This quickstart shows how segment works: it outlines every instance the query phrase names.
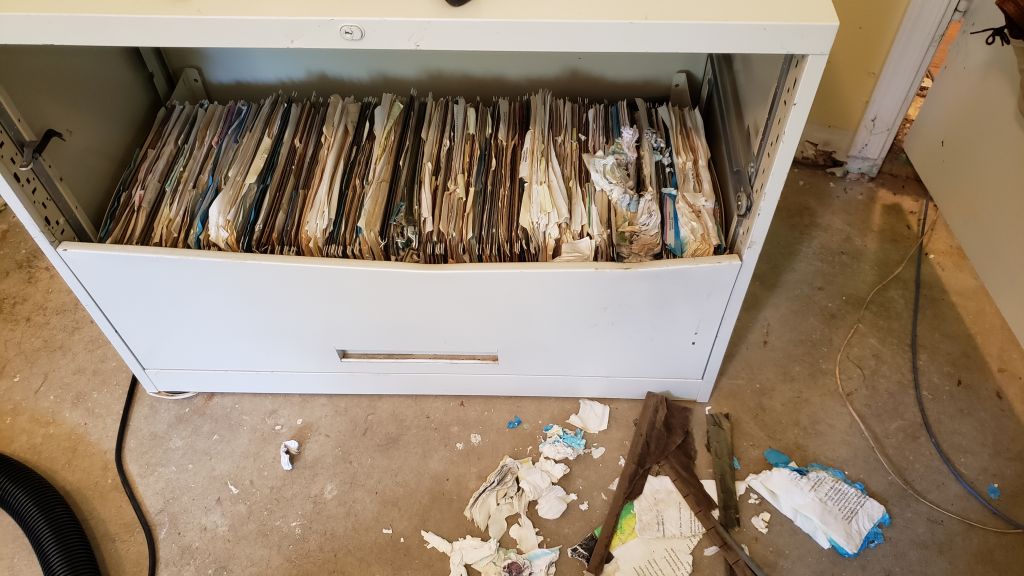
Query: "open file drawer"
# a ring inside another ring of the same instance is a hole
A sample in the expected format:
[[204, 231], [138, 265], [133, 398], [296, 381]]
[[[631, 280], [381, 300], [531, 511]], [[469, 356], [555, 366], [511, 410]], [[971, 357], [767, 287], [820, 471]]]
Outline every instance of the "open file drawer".
[[[0, 47], [0, 83], [7, 94], [0, 151], [6, 184], [0, 190], [123, 358], [150, 391], [205, 391], [571, 395], [638, 397], [651, 388], [702, 401], [710, 394], [834, 34], [834, 17], [820, 0], [793, 0], [780, 16], [748, 7], [765, 20], [756, 26], [727, 18], [748, 0], [732, 0], [719, 9], [688, 1], [669, 8], [652, 0], [629, 8], [657, 21], [659, 33], [650, 37], [622, 22], [623, 36], [599, 47], [585, 40], [540, 43], [543, 54], [517, 52], [506, 36], [451, 35], [452, 27], [468, 30], [509, 17], [508, 26], [521, 30], [560, 29], [571, 37], [581, 21], [544, 22], [484, 12], [438, 24], [448, 7], [415, 20], [360, 19], [357, 28], [390, 32], [369, 50], [335, 50], [350, 47], [316, 33], [301, 38], [316, 50], [274, 49], [293, 44], [243, 33], [247, 27], [275, 22], [276, 15], [247, 18], [240, 4], [210, 18], [169, 14], [158, 35], [169, 48], [132, 60], [134, 48]], [[711, 102], [703, 107], [719, 185], [737, 225], [730, 255], [637, 263], [413, 264], [94, 244], [90, 240], [122, 167], [148, 124], [157, 101], [149, 74], [160, 74], [154, 58], [176, 71], [188, 66], [200, 67], [209, 95], [218, 99], [259, 96], [276, 87], [356, 94], [417, 89], [464, 95], [520, 94], [544, 87], [569, 96], [669, 98], [678, 87], [677, 72], [686, 71], [692, 99]], [[77, 15], [50, 16], [43, 10], [33, 18], [0, 12], [0, 24], [19, 22], [18, 42], [53, 43], [52, 31], [36, 24], [55, 18], [64, 26]], [[27, 172], [12, 171], [29, 139], [54, 126], [66, 134]], [[135, 46], [139, 27], [112, 28], [109, 35], [74, 34], [76, 44]], [[733, 52], [732, 88], [723, 88], [717, 74], [708, 83], [708, 52]], [[718, 19], [688, 19], [686, 11], [723, 11]], [[321, 30], [336, 18], [313, 16], [310, 30]], [[144, 28], [161, 17], [149, 14], [138, 22]], [[807, 5], [815, 8], [813, 21], [791, 22], [807, 17]], [[172, 3], [157, 3], [162, 11], [180, 10]], [[212, 28], [189, 28], [196, 18]], [[397, 34], [411, 25], [418, 35]], [[180, 41], [166, 42], [179, 29]]]

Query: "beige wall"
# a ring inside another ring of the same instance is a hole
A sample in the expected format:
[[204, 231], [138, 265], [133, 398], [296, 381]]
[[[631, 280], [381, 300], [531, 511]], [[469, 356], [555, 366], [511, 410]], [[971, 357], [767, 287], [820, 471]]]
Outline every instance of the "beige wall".
[[817, 95], [810, 114], [809, 123], [852, 138], [859, 125], [900, 24], [909, 0], [832, 0], [841, 24]]

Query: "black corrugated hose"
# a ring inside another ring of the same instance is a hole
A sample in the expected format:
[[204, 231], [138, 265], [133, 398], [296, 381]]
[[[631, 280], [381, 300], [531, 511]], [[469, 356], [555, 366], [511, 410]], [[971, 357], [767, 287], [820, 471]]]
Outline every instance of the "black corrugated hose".
[[100, 572], [94, 552], [79, 520], [67, 502], [52, 484], [28, 466], [4, 454], [0, 454], [0, 507], [9, 514], [23, 531], [31, 544], [45, 576], [99, 576]]
[[[0, 454], [0, 509], [8, 513], [25, 533], [36, 554], [44, 576], [101, 576], [94, 552], [80, 522], [67, 502], [46, 479], [26, 465], [4, 454]], [[124, 438], [133, 400], [139, 382], [133, 375], [126, 397], [115, 444], [115, 465], [123, 487], [144, 532], [148, 555], [148, 576], [154, 576], [156, 556], [155, 543], [149, 526], [124, 471], [122, 460]]]

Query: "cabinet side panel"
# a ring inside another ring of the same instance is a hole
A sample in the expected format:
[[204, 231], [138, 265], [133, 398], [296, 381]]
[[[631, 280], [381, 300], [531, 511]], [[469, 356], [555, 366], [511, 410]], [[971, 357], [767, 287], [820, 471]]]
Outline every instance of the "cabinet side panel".
[[64, 141], [53, 140], [45, 152], [45, 158], [54, 166], [90, 221], [97, 227], [118, 179], [148, 129], [158, 104], [156, 90], [136, 48], [128, 48], [0, 45], [0, 84], [11, 98], [37, 139], [49, 127], [63, 133]]

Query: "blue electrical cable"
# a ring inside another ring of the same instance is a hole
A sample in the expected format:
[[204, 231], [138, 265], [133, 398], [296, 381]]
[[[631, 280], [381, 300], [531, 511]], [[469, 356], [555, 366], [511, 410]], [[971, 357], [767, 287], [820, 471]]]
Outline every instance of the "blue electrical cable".
[[[925, 408], [919, 372], [918, 357], [918, 323], [920, 307], [922, 261], [924, 250], [924, 242], [922, 237], [922, 241], [918, 244], [917, 253], [911, 333], [911, 344], [912, 372], [916, 398], [921, 418], [931, 443], [933, 447], [945, 466], [964, 489], [993, 514], [1018, 530], [1024, 530], [1024, 525], [1000, 510], [987, 500], [966, 480], [961, 472], [948, 456], [937, 438], [930, 422]], [[926, 232], [930, 201], [926, 199], [920, 225], [919, 234], [923, 237]]]

